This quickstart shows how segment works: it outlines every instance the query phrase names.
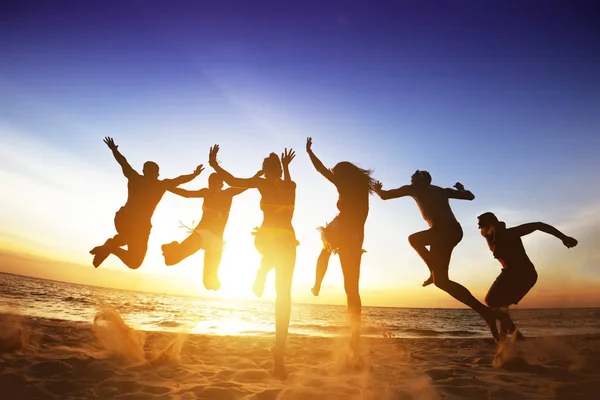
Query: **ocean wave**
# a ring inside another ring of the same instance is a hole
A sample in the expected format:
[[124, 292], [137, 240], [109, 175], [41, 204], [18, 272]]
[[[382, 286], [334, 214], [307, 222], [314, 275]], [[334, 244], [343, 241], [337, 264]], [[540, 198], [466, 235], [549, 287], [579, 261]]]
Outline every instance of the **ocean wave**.
[[89, 300], [89, 299], [78, 297], [68, 296], [64, 298], [63, 297], [63, 301], [68, 302], [78, 303], [82, 304], [91, 305], [95, 304], [94, 302]]
[[403, 329], [399, 330], [401, 334], [412, 334], [425, 337], [428, 336], [474, 336], [482, 334], [480, 332], [464, 330], [445, 330], [423, 329], [412, 329]]
[[[443, 336], [456, 337], [480, 336], [482, 332], [466, 330], [441, 330], [427, 329], [391, 327], [363, 326], [361, 330], [363, 335], [372, 335], [390, 337], [403, 337], [407, 336], [426, 337], [439, 337]], [[349, 330], [348, 325], [328, 325], [306, 324], [291, 325], [291, 330], [306, 331], [311, 331], [317, 333], [331, 334], [345, 332]]]
[[182, 326], [183, 324], [179, 322], [171, 320], [161, 320], [161, 321], [154, 323], [154, 325], [162, 327], [173, 328]]
[[289, 329], [298, 330], [320, 331], [329, 332], [336, 332], [346, 330], [347, 328], [346, 326], [330, 325], [305, 324], [304, 324], [292, 324]]
[[[349, 327], [346, 325], [329, 325], [307, 324], [293, 324], [289, 327], [293, 330], [305, 330], [317, 332], [334, 333], [348, 331]], [[387, 329], [380, 327], [368, 326], [364, 326], [361, 330], [363, 334], [371, 335], [374, 334], [383, 334]]]

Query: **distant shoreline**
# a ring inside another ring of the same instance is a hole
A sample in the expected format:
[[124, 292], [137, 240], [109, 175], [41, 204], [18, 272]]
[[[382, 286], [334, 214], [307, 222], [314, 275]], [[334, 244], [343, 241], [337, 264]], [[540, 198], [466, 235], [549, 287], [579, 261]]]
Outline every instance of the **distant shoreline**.
[[[64, 281], [51, 279], [28, 275], [0, 271], [0, 274], [52, 282], [72, 284], [77, 286], [86, 287], [97, 288], [135, 293], [164, 295], [213, 301], [237, 301], [239, 300], [217, 299], [178, 293], [149, 291], [117, 288], [112, 287], [79, 283], [70, 281]], [[367, 306], [363, 305], [363, 309], [367, 308], [372, 309], [399, 309], [432, 310], [469, 310], [465, 307], [416, 307], [394, 306]], [[577, 310], [594, 309], [600, 309], [600, 307], [519, 307], [518, 310], [568, 310], [573, 309]], [[294, 304], [316, 306], [341, 307], [345, 307], [345, 305], [338, 304], [316, 303], [298, 302], [294, 301]], [[272, 303], [272, 301], [259, 299], [249, 301], [258, 301], [268, 303]]]

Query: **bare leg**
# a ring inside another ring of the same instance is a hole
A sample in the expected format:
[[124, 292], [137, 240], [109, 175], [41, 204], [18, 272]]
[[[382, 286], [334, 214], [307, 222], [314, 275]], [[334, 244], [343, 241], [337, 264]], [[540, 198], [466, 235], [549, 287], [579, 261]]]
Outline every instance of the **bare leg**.
[[318, 296], [320, 292], [321, 286], [323, 280], [328, 267], [328, 263], [331, 255], [331, 252], [326, 249], [322, 249], [317, 261], [315, 282], [314, 286], [311, 290], [314, 296]]
[[203, 282], [206, 289], [211, 290], [216, 290], [220, 289], [221, 285], [218, 275], [219, 267], [222, 255], [222, 251], [214, 249], [205, 250], [204, 259]]
[[497, 313], [500, 324], [500, 336], [503, 337], [509, 334], [515, 334], [515, 331], [517, 336], [517, 340], [523, 340], [525, 339], [521, 332], [518, 331], [516, 326], [510, 317], [509, 309], [508, 305], [504, 307], [499, 307], [492, 309]]
[[284, 380], [287, 374], [284, 362], [284, 352], [289, 328], [292, 302], [291, 297], [292, 280], [296, 258], [296, 248], [294, 244], [283, 249], [279, 249], [276, 266], [276, 296], [275, 309], [276, 331], [275, 345], [272, 350], [274, 365], [273, 375]]
[[120, 247], [115, 247], [111, 248], [111, 252], [115, 255], [120, 258], [123, 263], [130, 269], [135, 269], [139, 268], [142, 264], [144, 260], [147, 250], [147, 243], [148, 237], [144, 237], [140, 238], [135, 238], [129, 243], [127, 243], [128, 251]]
[[432, 262], [434, 282], [436, 286], [449, 294], [455, 299], [468, 306], [482, 316], [490, 329], [494, 339], [498, 340], [498, 333], [496, 325], [496, 315], [494, 311], [481, 303], [463, 286], [456, 282], [450, 280], [448, 274], [448, 270], [453, 247], [434, 245], [431, 246], [431, 252], [430, 257]]
[[108, 257], [111, 253], [111, 248], [117, 248], [126, 244], [121, 235], [117, 234], [113, 238], [109, 238], [103, 245], [93, 248], [89, 253], [94, 255], [93, 264], [95, 268], [99, 267]]
[[361, 321], [361, 308], [362, 306], [359, 291], [360, 266], [362, 255], [362, 250], [360, 247], [357, 249], [340, 249], [339, 253], [344, 279], [344, 286], [347, 297], [347, 309], [351, 331], [351, 347], [356, 353], [359, 344]]
[[271, 257], [263, 255], [260, 268], [257, 271], [254, 284], [252, 289], [254, 293], [257, 297], [261, 297], [264, 292], [264, 289], [268, 273], [274, 268], [275, 262]]
[[185, 239], [180, 243], [175, 241], [161, 246], [166, 265], [171, 266], [177, 264], [186, 258], [196, 253], [196, 252], [204, 247], [204, 241], [199, 233], [193, 232]]
[[430, 271], [430, 277], [423, 282], [422, 286], [425, 287], [433, 283], [433, 277], [430, 256], [430, 250], [427, 249], [426, 245], [431, 245], [432, 241], [431, 235], [432, 237], [433, 233], [429, 230], [418, 232], [410, 235], [408, 239], [410, 244], [424, 261], [428, 267]]

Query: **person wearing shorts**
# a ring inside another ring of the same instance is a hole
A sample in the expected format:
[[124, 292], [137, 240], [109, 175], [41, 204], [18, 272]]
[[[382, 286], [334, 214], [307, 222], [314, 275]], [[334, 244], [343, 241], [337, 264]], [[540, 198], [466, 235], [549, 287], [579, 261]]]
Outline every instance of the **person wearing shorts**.
[[559, 238], [568, 249], [577, 245], [577, 240], [567, 236], [551, 225], [540, 222], [529, 223], [506, 229], [506, 224], [498, 219], [493, 213], [487, 212], [478, 216], [478, 225], [481, 234], [486, 240], [488, 245], [494, 256], [502, 266], [502, 271], [490, 288], [485, 299], [487, 305], [497, 313], [500, 324], [500, 336], [515, 333], [516, 326], [510, 317], [509, 306], [518, 304], [537, 282], [538, 275], [534, 266], [527, 254], [522, 242], [521, 237], [539, 230]]

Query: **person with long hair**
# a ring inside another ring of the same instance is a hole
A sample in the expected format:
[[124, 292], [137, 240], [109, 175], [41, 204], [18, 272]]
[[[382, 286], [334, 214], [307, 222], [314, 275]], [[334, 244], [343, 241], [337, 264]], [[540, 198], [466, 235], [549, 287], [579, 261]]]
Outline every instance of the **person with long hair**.
[[261, 196], [260, 206], [263, 213], [263, 223], [254, 233], [255, 237], [255, 247], [262, 257], [261, 264], [257, 272], [253, 289], [256, 295], [260, 297], [263, 292], [266, 279], [269, 272], [275, 268], [275, 284], [276, 294], [275, 309], [276, 331], [275, 345], [272, 349], [274, 368], [273, 375], [279, 378], [285, 378], [287, 374], [284, 361], [284, 353], [289, 327], [292, 301], [291, 296], [292, 279], [296, 260], [296, 248], [298, 244], [292, 222], [295, 207], [296, 185], [290, 176], [289, 165], [295, 156], [295, 151], [286, 149], [280, 158], [277, 154], [272, 153], [263, 161], [262, 170], [251, 178], [236, 178], [220, 166], [217, 157], [219, 146], [215, 145], [210, 149], [209, 158], [209, 164], [223, 179], [226, 183], [233, 187], [244, 188], [257, 188]]
[[424, 261], [430, 270], [430, 276], [422, 285], [427, 286], [432, 283], [436, 286], [475, 311], [485, 320], [495, 340], [499, 339], [496, 324], [496, 313], [477, 300], [467, 288], [449, 278], [449, 266], [453, 250], [463, 238], [463, 231], [450, 206], [449, 199], [473, 200], [475, 196], [458, 181], [453, 188], [442, 188], [431, 184], [431, 175], [426, 171], [417, 170], [411, 177], [411, 184], [390, 190], [383, 190], [381, 182], [375, 183], [375, 191], [381, 199], [386, 200], [409, 196], [415, 200], [420, 210], [424, 220], [428, 223], [430, 229], [412, 234], [408, 239], [410, 244]]
[[329, 169], [319, 160], [312, 150], [312, 138], [308, 137], [306, 143], [306, 150], [315, 169], [335, 186], [339, 195], [337, 206], [339, 213], [330, 223], [320, 229], [323, 243], [323, 247], [317, 261], [315, 283], [311, 293], [318, 297], [331, 254], [339, 254], [344, 280], [344, 287], [347, 297], [347, 307], [351, 329], [351, 344], [355, 348], [360, 334], [361, 302], [359, 290], [360, 267], [363, 250], [364, 232], [364, 227], [369, 211], [369, 195], [373, 193], [374, 181], [371, 175], [372, 171], [363, 169], [347, 161], [338, 162], [333, 168]]
[[223, 180], [218, 173], [212, 173], [208, 179], [208, 188], [197, 190], [188, 190], [181, 188], [170, 189], [170, 192], [186, 198], [203, 198], [204, 202], [202, 207], [203, 213], [200, 221], [187, 238], [180, 243], [176, 241], [161, 245], [166, 266], [171, 266], [194, 254], [201, 249], [205, 249], [204, 256], [203, 281], [206, 290], [218, 290], [221, 286], [218, 276], [218, 271], [223, 249], [223, 235], [229, 216], [233, 197], [245, 191], [245, 188], [231, 188], [223, 189]]
[[478, 225], [481, 234], [486, 240], [489, 248], [502, 267], [502, 271], [490, 288], [485, 298], [486, 304], [498, 313], [500, 324], [500, 336], [503, 337], [516, 331], [519, 339], [523, 338], [522, 334], [516, 330], [516, 326], [510, 317], [509, 306], [519, 303], [535, 284], [538, 277], [535, 267], [529, 258], [522, 243], [521, 237], [539, 230], [559, 238], [567, 248], [572, 248], [578, 244], [577, 240], [564, 234], [554, 227], [548, 224], [540, 222], [528, 223], [509, 228], [491, 212], [487, 212], [478, 216]]
[[[199, 165], [192, 174], [179, 176], [173, 179], [159, 179], [159, 165], [152, 161], [144, 162], [142, 175], [133, 169], [124, 156], [119, 152], [118, 147], [111, 137], [105, 137], [104, 142], [110, 149], [128, 181], [128, 195], [126, 203], [115, 215], [114, 222], [117, 233], [114, 237], [110, 238], [102, 245], [94, 247], [90, 252], [94, 257], [93, 262], [94, 267], [99, 267], [110, 254], [115, 254], [129, 269], [136, 269], [141, 266], [146, 256], [149, 237], [152, 226], [151, 221], [154, 212], [158, 204], [167, 190], [171, 190], [182, 184], [189, 182], [199, 175], [203, 170], [203, 166]], [[123, 249], [122, 246], [127, 246], [127, 250]]]

